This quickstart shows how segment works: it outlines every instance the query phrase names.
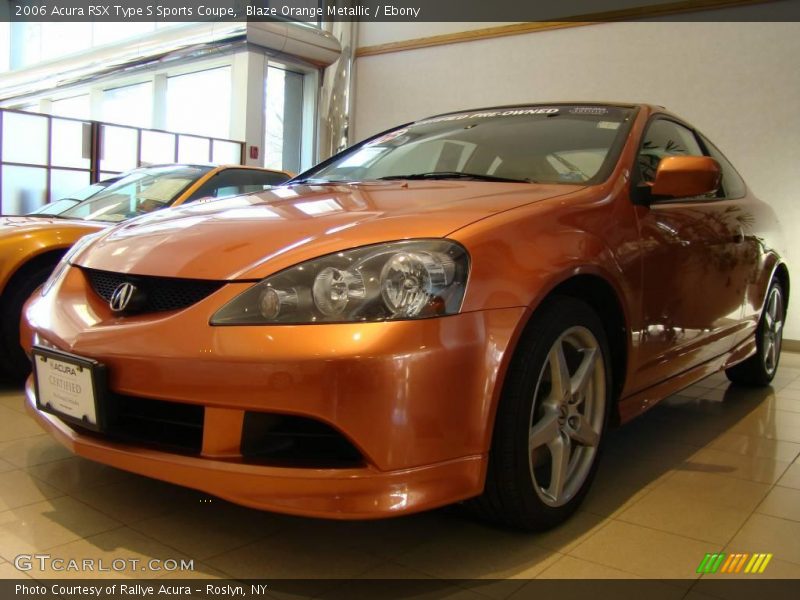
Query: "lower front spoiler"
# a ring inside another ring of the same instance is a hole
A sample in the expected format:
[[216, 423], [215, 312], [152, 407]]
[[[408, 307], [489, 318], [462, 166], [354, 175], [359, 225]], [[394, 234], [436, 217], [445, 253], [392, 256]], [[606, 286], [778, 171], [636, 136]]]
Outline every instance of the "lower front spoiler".
[[486, 461], [484, 456], [471, 456], [445, 462], [397, 471], [382, 472], [370, 467], [339, 469], [293, 468], [247, 464], [241, 462], [175, 454], [110, 441], [75, 431], [55, 416], [37, 409], [30, 379], [26, 386], [26, 409], [38, 424], [60, 443], [79, 456], [127, 471], [196, 489], [235, 503], [253, 508], [294, 515], [338, 519], [375, 519], [401, 515], [435, 508], [479, 495], [483, 489]]

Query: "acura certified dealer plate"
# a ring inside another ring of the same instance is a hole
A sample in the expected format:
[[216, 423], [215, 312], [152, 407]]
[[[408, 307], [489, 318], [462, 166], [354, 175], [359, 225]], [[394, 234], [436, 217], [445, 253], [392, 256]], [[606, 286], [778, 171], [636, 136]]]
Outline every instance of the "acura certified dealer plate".
[[105, 394], [105, 368], [95, 361], [61, 352], [35, 347], [33, 351], [37, 407], [42, 410], [50, 412], [64, 419], [94, 430], [101, 430], [103, 423], [101, 406], [99, 399]]

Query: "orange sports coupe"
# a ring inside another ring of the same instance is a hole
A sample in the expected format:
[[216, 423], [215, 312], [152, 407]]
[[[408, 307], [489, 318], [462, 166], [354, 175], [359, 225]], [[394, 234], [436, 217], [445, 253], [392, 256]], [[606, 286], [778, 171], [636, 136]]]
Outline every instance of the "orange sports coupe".
[[197, 165], [164, 165], [137, 169], [87, 188], [74, 198], [60, 200], [26, 216], [0, 216], [0, 356], [0, 373], [19, 381], [30, 372], [30, 363], [19, 344], [19, 325], [22, 306], [32, 292], [44, 282], [66, 251], [80, 238], [131, 217], [168, 206], [210, 197], [228, 196], [246, 191], [262, 190], [266, 186], [279, 184], [292, 177], [289, 173], [236, 165], [217, 167]]
[[581, 503], [593, 478], [607, 428], [638, 415], [665, 397], [720, 369], [740, 385], [767, 385], [777, 369], [789, 287], [788, 272], [779, 252], [779, 226], [774, 212], [750, 193], [733, 167], [701, 132], [662, 108], [648, 105], [559, 103], [469, 110], [415, 121], [368, 139], [274, 190], [162, 211], [131, 220], [75, 246], [26, 307], [23, 340], [36, 368], [27, 385], [27, 408], [41, 426], [75, 453], [109, 465], [191, 487], [252, 507], [288, 513], [348, 519], [398, 515], [467, 500], [488, 519], [523, 529], [543, 529], [563, 521]]

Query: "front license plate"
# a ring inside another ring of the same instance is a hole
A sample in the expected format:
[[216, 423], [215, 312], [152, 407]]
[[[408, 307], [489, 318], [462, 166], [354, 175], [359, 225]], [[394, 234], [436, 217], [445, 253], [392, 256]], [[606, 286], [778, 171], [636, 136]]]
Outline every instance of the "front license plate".
[[102, 430], [103, 414], [100, 398], [104, 395], [105, 373], [104, 367], [95, 361], [64, 353], [41, 348], [33, 348], [37, 408], [52, 413], [64, 419], [94, 430]]

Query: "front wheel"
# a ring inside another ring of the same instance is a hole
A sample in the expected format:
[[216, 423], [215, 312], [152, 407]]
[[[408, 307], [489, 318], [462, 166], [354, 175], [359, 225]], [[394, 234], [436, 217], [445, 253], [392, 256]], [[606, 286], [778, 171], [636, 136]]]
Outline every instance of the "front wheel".
[[491, 521], [526, 530], [544, 530], [555, 526], [567, 519], [578, 507], [588, 490], [596, 470], [611, 397], [611, 372], [607, 339], [603, 325], [596, 313], [585, 303], [569, 297], [558, 297], [550, 300], [537, 311], [527, 329], [512, 360], [497, 413], [484, 495], [471, 502], [481, 515]]
[[729, 380], [736, 384], [751, 386], [766, 386], [770, 384], [776, 374], [779, 362], [782, 343], [782, 336], [785, 317], [785, 296], [779, 280], [772, 280], [756, 333], [756, 342], [757, 350], [755, 354], [746, 360], [726, 370], [726, 374]]

